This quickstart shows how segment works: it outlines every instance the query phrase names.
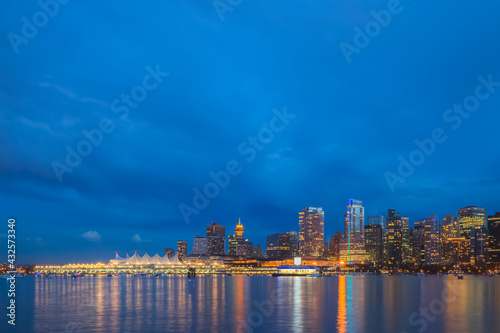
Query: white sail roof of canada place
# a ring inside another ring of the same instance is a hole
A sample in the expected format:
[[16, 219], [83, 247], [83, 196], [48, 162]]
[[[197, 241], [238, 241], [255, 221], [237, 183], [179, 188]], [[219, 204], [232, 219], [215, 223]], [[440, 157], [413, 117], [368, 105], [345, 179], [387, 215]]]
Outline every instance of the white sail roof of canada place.
[[125, 258], [121, 257], [116, 253], [115, 259], [111, 259], [111, 261], [115, 262], [128, 264], [135, 265], [149, 265], [149, 264], [166, 266], [167, 265], [182, 265], [183, 263], [179, 261], [177, 253], [173, 258], [168, 258], [168, 255], [161, 256], [157, 253], [152, 257], [145, 253], [142, 257], [135, 252], [133, 256], [129, 256], [127, 253]]

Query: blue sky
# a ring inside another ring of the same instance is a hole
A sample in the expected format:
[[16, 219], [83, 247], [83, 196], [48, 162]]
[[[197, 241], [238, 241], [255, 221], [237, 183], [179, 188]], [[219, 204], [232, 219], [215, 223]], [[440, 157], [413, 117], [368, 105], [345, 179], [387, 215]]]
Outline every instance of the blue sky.
[[[212, 220], [226, 226], [228, 235], [240, 217], [246, 229], [245, 237], [265, 247], [265, 235], [298, 229], [298, 212], [305, 206], [322, 206], [325, 211], [325, 235], [328, 240], [343, 224], [343, 216], [348, 198], [362, 199], [368, 215], [386, 214], [388, 209], [396, 209], [412, 221], [436, 214], [441, 217], [467, 205], [484, 206], [489, 214], [499, 210], [498, 137], [500, 87], [480, 88], [488, 95], [455, 130], [443, 117], [446, 110], [474, 95], [482, 77], [500, 83], [499, 4], [462, 1], [452, 5], [419, 1], [401, 1], [389, 23], [370, 33], [368, 44], [346, 58], [340, 46], [344, 42], [355, 47], [356, 27], [363, 31], [375, 19], [373, 14], [396, 4], [390, 1], [220, 1], [218, 13], [212, 1], [174, 1], [158, 4], [144, 4], [130, 1], [93, 4], [74, 1], [50, 7], [53, 15], [44, 17], [38, 3], [0, 4], [2, 39], [0, 58], [0, 211], [6, 223], [0, 233], [0, 246], [6, 243], [7, 217], [17, 218], [18, 263], [59, 263], [107, 260], [117, 252], [161, 253], [180, 239], [188, 240], [189, 249], [196, 234], [202, 235]], [[236, 161], [241, 169], [208, 205], [185, 220], [178, 205], [192, 205], [194, 187], [202, 190], [211, 180], [209, 173], [226, 169], [228, 161]], [[399, 155], [407, 159], [417, 147], [414, 141], [429, 139], [439, 127], [447, 137], [393, 192], [385, 179], [386, 171], [398, 175]], [[100, 128], [103, 118], [113, 128], [71, 172], [64, 172], [58, 180], [53, 163], [66, 164], [67, 146], [74, 150], [86, 138], [81, 132]], [[249, 137], [267, 133], [273, 118], [284, 110], [294, 116], [251, 160], [237, 148], [249, 143]], [[127, 118], [112, 108], [126, 105], [121, 98], [132, 93], [146, 92], [148, 96], [129, 109]], [[36, 33], [23, 26], [37, 21]], [[151, 71], [164, 73], [156, 82]], [[156, 88], [144, 90], [143, 81]]]

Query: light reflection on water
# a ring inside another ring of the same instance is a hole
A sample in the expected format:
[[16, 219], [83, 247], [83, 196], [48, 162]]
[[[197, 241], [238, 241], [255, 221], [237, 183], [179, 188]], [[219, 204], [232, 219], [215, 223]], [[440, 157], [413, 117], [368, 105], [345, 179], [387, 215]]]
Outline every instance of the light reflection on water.
[[[194, 279], [176, 276], [162, 278], [142, 277], [95, 277], [88, 276], [76, 279], [29, 277], [19, 279], [17, 300], [18, 306], [18, 318], [22, 318], [23, 332], [255, 332], [414, 332], [425, 327], [425, 332], [495, 332], [500, 326], [500, 278], [482, 277], [468, 277], [464, 280], [458, 280], [454, 277], [435, 277], [344, 276], [327, 278], [236, 276], [200, 276]], [[419, 308], [431, 309], [426, 318], [418, 314]], [[6, 301], [5, 289], [0, 296], [2, 308]], [[3, 321], [0, 327], [2, 332], [10, 330]], [[413, 315], [413, 326], [409, 323]]]

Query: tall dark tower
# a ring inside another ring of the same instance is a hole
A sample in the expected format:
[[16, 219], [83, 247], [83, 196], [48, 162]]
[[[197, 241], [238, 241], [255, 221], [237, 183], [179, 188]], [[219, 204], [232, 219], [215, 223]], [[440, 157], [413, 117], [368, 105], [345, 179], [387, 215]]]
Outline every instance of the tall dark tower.
[[219, 224], [213, 222], [207, 226], [207, 237], [208, 255], [225, 255], [225, 227]]
[[399, 214], [396, 210], [388, 210], [387, 227], [387, 260], [388, 264], [393, 265], [400, 265], [402, 262], [402, 220]]

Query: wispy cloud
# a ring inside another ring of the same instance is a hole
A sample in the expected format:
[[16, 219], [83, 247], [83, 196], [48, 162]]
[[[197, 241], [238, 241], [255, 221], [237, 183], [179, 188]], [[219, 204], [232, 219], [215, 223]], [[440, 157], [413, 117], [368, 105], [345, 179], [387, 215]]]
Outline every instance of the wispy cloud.
[[76, 93], [66, 88], [47, 82], [39, 82], [38, 85], [42, 87], [52, 88], [56, 90], [72, 100], [76, 100], [85, 103], [93, 103], [97, 104], [101, 106], [107, 106], [109, 105], [105, 102], [95, 98], [89, 97], [81, 97]]

